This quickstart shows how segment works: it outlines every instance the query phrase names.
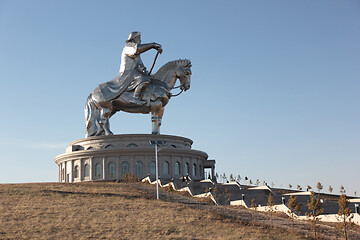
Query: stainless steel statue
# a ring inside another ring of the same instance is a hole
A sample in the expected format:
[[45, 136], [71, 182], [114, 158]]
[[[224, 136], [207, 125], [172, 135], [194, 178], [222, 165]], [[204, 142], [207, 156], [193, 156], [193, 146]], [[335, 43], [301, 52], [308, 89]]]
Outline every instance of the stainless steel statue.
[[86, 130], [86, 137], [104, 135], [112, 135], [109, 124], [109, 118], [119, 111], [123, 111], [131, 113], [151, 113], [152, 129], [152, 134], [160, 134], [160, 130], [161, 120], [164, 112], [164, 108], [167, 104], [171, 96], [170, 92], [174, 87], [177, 79], [179, 79], [181, 91], [190, 89], [191, 69], [191, 64], [190, 60], [176, 60], [167, 63], [158, 70], [155, 74], [151, 75], [146, 69], [139, 55], [151, 49], [156, 49], [158, 53], [162, 53], [162, 48], [160, 44], [155, 43], [141, 44], [141, 36], [140, 32], [131, 32], [122, 53], [120, 69], [118, 75], [112, 80], [99, 85], [89, 96], [85, 108]]

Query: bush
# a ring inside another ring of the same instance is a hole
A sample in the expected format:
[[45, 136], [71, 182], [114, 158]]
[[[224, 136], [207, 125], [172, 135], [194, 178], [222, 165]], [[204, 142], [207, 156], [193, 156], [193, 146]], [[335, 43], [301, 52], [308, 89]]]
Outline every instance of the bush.
[[130, 173], [126, 173], [123, 178], [123, 181], [128, 182], [138, 182], [141, 180], [135, 176], [136, 175]]

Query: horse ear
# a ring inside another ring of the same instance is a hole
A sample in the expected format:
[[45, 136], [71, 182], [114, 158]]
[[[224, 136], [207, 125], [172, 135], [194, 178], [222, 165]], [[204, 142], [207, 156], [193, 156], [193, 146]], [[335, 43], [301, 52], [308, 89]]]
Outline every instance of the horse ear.
[[189, 64], [188, 62], [188, 67], [192, 67], [192, 64], [190, 60], [188, 60]]

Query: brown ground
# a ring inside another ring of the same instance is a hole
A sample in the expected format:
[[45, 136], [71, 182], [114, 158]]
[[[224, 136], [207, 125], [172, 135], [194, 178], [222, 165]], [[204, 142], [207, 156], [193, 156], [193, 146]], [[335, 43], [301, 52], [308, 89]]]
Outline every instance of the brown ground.
[[[280, 217], [274, 217], [274, 227], [270, 226], [268, 215], [239, 208], [209, 205], [176, 193], [168, 193], [161, 189], [160, 202], [155, 199], [155, 186], [139, 183], [120, 183], [98, 182], [93, 183], [62, 184], [58, 183], [14, 184], [0, 184], [0, 239], [157, 239], [306, 239], [310, 234], [307, 224], [298, 224], [298, 229], [294, 234], [289, 229], [287, 220]], [[322, 230], [326, 238], [325, 232], [329, 232], [327, 237], [335, 238], [336, 234], [332, 228]]]

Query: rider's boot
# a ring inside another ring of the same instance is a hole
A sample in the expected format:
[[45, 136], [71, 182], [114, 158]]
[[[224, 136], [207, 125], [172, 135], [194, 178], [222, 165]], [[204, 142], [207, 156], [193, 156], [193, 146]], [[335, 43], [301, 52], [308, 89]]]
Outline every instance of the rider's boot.
[[132, 99], [128, 102], [141, 105], [141, 104], [145, 104], [148, 102], [146, 101], [141, 99], [141, 95], [142, 91], [146, 86], [142, 85], [144, 84], [139, 84], [135, 89], [133, 96], [133, 99]]

